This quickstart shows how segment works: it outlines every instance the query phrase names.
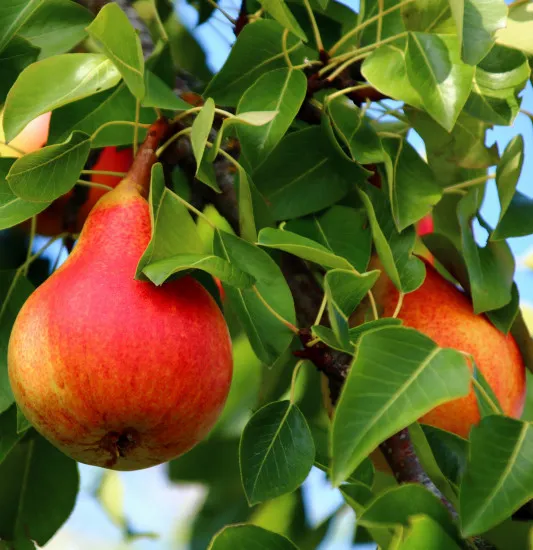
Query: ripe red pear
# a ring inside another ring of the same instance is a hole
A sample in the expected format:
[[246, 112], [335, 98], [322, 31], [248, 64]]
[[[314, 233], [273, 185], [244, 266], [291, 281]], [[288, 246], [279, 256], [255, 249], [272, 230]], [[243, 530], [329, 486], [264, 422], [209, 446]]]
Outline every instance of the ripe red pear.
[[[474, 315], [472, 303], [468, 297], [440, 275], [433, 266], [426, 262], [426, 279], [419, 289], [406, 295], [398, 316], [405, 326], [414, 328], [432, 338], [439, 346], [454, 348], [472, 355], [478, 367], [497, 397], [505, 414], [512, 417], [519, 417], [523, 410], [526, 386], [525, 377], [525, 366], [516, 341], [510, 334], [505, 335], [492, 325], [485, 315]], [[440, 405], [422, 417], [419, 421], [454, 433], [463, 437], [468, 437], [471, 427], [479, 422], [480, 415], [474, 390], [472, 387], [469, 395]], [[382, 276], [376, 287], [375, 297], [378, 303], [383, 309], [381, 315], [386, 318], [392, 316], [398, 303], [398, 292], [389, 278]]]
[[113, 190], [102, 197], [90, 214], [72, 254], [64, 264], [30, 296], [17, 317], [9, 342], [8, 357], [9, 378], [18, 405], [39, 432], [62, 451], [81, 462], [119, 470], [141, 469], [167, 461], [184, 453], [205, 437], [220, 415], [229, 390], [232, 372], [231, 343], [223, 315], [210, 295], [199, 283], [189, 276], [158, 286], [134, 279], [137, 264], [152, 235], [149, 208], [146, 198], [151, 167], [156, 160], [154, 151], [168, 126], [160, 120], [151, 129], [127, 177]]

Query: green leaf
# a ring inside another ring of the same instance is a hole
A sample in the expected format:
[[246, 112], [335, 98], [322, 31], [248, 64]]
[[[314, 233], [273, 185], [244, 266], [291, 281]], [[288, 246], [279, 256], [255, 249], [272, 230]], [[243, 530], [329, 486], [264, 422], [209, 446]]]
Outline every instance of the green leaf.
[[29, 41], [17, 36], [12, 39], [8, 45], [0, 54], [0, 102], [4, 102], [8, 93], [21, 71], [37, 59], [40, 50], [34, 46]]
[[412, 483], [388, 489], [380, 494], [367, 506], [358, 519], [358, 523], [366, 527], [387, 527], [396, 528], [401, 526], [408, 527], [409, 518], [415, 515], [423, 514], [431, 518], [441, 526], [449, 536], [454, 539], [458, 538], [457, 530], [448, 511], [438, 497], [422, 486]]
[[417, 108], [422, 108], [422, 100], [419, 94], [416, 86], [411, 85], [408, 75], [406, 60], [406, 47], [384, 45], [373, 51], [365, 60], [361, 68], [361, 72], [365, 78], [371, 85], [384, 94], [394, 99], [402, 101]]
[[196, 174], [198, 174], [205, 151], [207, 142], [213, 125], [215, 112], [215, 102], [210, 98], [208, 98], [193, 122], [190, 137], [194, 155], [197, 166]]
[[144, 74], [145, 94], [141, 102], [144, 107], [156, 107], [162, 109], [167, 109], [175, 111], [185, 111], [191, 108], [191, 105], [186, 102], [174, 93], [174, 91], [158, 76], [149, 70], [145, 70]]
[[471, 222], [479, 206], [478, 188], [472, 190], [459, 201], [457, 212], [461, 229], [462, 249], [468, 272], [470, 287], [474, 310], [476, 314], [491, 310], [498, 309], [508, 304], [512, 297], [511, 293], [514, 270], [514, 259], [508, 245], [505, 241], [489, 241], [484, 248], [478, 247], [474, 238], [471, 226]]
[[457, 491], [466, 466], [469, 445], [468, 441], [459, 436], [432, 426], [422, 425], [422, 428], [433, 453], [433, 455], [440, 469]]
[[419, 93], [425, 110], [442, 126], [448, 131], [451, 131], [471, 91], [474, 72], [474, 68], [463, 63], [460, 58], [457, 40], [451, 36], [416, 33], [410, 32], [408, 40], [408, 47], [406, 57], [407, 74], [412, 85]]
[[533, 211], [533, 200], [516, 189], [521, 172], [524, 158], [524, 143], [522, 135], [517, 135], [508, 144], [497, 167], [496, 180], [501, 208], [498, 224], [491, 235], [491, 240], [498, 240], [529, 235], [533, 233], [532, 215]]
[[11, 189], [7, 181], [6, 177], [15, 160], [16, 159], [0, 158], [0, 230], [12, 227], [44, 210], [50, 203], [38, 203], [25, 201], [16, 196]]
[[460, 501], [461, 529], [464, 537], [485, 532], [508, 517], [533, 496], [533, 473], [530, 466], [533, 449], [533, 433], [531, 424], [499, 415], [484, 417], [480, 423], [472, 428], [470, 435], [471, 447], [467, 466], [461, 486]]
[[337, 152], [324, 133], [321, 127], [310, 127], [285, 136], [271, 154], [260, 166], [253, 175], [256, 186], [270, 204], [273, 216], [278, 220], [283, 220], [309, 214], [330, 206], [342, 198], [355, 183], [365, 181], [366, 171]]
[[144, 59], [140, 40], [138, 35], [126, 15], [116, 3], [109, 3], [102, 8], [95, 19], [86, 29], [89, 35], [100, 44], [107, 57], [111, 60], [119, 71], [132, 94], [140, 101], [145, 95], [144, 75]]
[[371, 242], [371, 232], [368, 226], [366, 214], [363, 209], [356, 209], [339, 205], [335, 205], [320, 215], [291, 221], [286, 224], [286, 229], [306, 237], [324, 246], [336, 255], [345, 258], [357, 271], [365, 272], [370, 258]]
[[16, 410], [17, 408], [17, 432], [18, 434], [22, 434], [32, 427], [32, 425], [29, 420], [25, 417], [21, 409], [17, 405]]
[[25, 23], [38, 9], [46, 0], [3, 0], [2, 5], [2, 14], [0, 18], [0, 52], [2, 52], [14, 36], [18, 33]]
[[513, 326], [519, 315], [520, 311], [520, 303], [518, 289], [516, 283], [513, 283], [511, 290], [511, 301], [506, 305], [496, 310], [488, 311], [487, 315], [492, 324], [499, 330], [505, 334], [508, 334]]
[[463, 61], [471, 65], [477, 65], [487, 54], [494, 43], [494, 36], [497, 30], [505, 28], [506, 24], [507, 8], [503, 0], [450, 0], [450, 5], [455, 22]]
[[[208, 86], [203, 95], [213, 97], [217, 104], [232, 106], [237, 105], [243, 93], [265, 73], [277, 69], [287, 67], [282, 50], [282, 40], [283, 28], [275, 21], [261, 19], [245, 26], [232, 47], [229, 56], [221, 70], [217, 73]], [[287, 38], [287, 49], [292, 62], [296, 65], [301, 64], [308, 52], [301, 44], [294, 35], [290, 34]]]
[[290, 10], [287, 6], [284, 0], [259, 0], [260, 3], [265, 11], [270, 14], [273, 18], [285, 28], [301, 39], [307, 42], [307, 36]]
[[69, 0], [45, 0], [26, 22], [20, 30], [18, 34], [40, 49], [40, 59], [68, 52], [87, 36], [85, 29], [94, 17], [89, 10], [78, 4]]
[[509, 10], [505, 28], [498, 30], [496, 34], [496, 42], [501, 45], [520, 50], [528, 55], [533, 55], [533, 5], [528, 2], [514, 5]]
[[[27, 124], [41, 114], [115, 86], [120, 81], [120, 74], [109, 59], [101, 54], [89, 54], [81, 53], [54, 56], [32, 64], [21, 73], [8, 94], [6, 101], [3, 121], [6, 140], [10, 141], [20, 133]], [[47, 82], [52, 79], [55, 86], [44, 86], [42, 82]]]
[[364, 334], [360, 339], [353, 362], [336, 408], [331, 437], [332, 451], [332, 482], [337, 485], [374, 449], [386, 438], [412, 423], [437, 405], [468, 394], [470, 389], [470, 373], [464, 356], [455, 350], [439, 347], [429, 338], [415, 330], [402, 327], [391, 327]]
[[524, 87], [530, 75], [530, 68], [526, 57], [522, 52], [501, 46], [496, 44], [476, 68], [472, 92], [465, 106], [465, 111], [475, 117], [488, 123], [503, 125], [510, 125], [519, 111], [520, 104], [517, 95]]
[[376, 163], [384, 161], [384, 154], [381, 141], [376, 132], [365, 117], [361, 115], [360, 109], [343, 97], [339, 97], [327, 102], [327, 109], [329, 116], [337, 134], [348, 148], [353, 159], [360, 164]]
[[249, 111], [267, 110], [278, 111], [277, 116], [271, 121], [259, 127], [249, 126], [239, 126], [237, 132], [241, 145], [241, 157], [248, 167], [255, 168], [269, 155], [287, 131], [298, 112], [305, 97], [307, 89], [307, 81], [302, 71], [288, 68], [280, 68], [264, 74], [245, 91], [240, 100], [237, 107], [237, 114]]
[[0, 465], [19, 441], [24, 435], [17, 430], [17, 409], [16, 405], [13, 405], [0, 415]]
[[419, 514], [410, 517], [408, 521], [408, 528], [403, 532], [402, 541], [397, 548], [400, 550], [425, 550], [429, 548], [433, 550], [459, 550], [463, 547], [443, 529], [442, 525], [427, 515]]
[[419, 423], [415, 422], [409, 426], [409, 436], [413, 445], [414, 449], [423, 469], [435, 485], [456, 509], [458, 505], [458, 500], [457, 496], [458, 492], [446, 478], [444, 474], [441, 470], [424, 431]]
[[[54, 111], [51, 120], [49, 138], [48, 143], [59, 143], [66, 140], [73, 131], [80, 131], [91, 135], [104, 124], [117, 120], [134, 122], [136, 118], [136, 101], [125, 84], [121, 83], [114, 88], [66, 105]], [[117, 146], [133, 144], [134, 128], [129, 125], [118, 125], [112, 124], [98, 132], [92, 141], [92, 147], [97, 148], [112, 145]], [[144, 124], [154, 122], [154, 109], [140, 108], [139, 121]], [[145, 128], [138, 128], [139, 139], [143, 139], [146, 133]]]
[[240, 164], [237, 164], [237, 178], [236, 182], [237, 190], [237, 195], [239, 210], [239, 225], [241, 237], [250, 242], [257, 242], [257, 231], [254, 213], [254, 206], [252, 192], [253, 183], [244, 169]]
[[143, 272], [154, 284], [159, 285], [163, 284], [171, 275], [185, 271], [189, 271], [193, 269], [199, 269], [208, 273], [219, 279], [223, 282], [239, 288], [250, 288], [254, 283], [254, 278], [234, 266], [221, 258], [213, 255], [203, 254], [180, 254], [180, 255], [157, 261], [149, 264], [143, 268]]
[[393, 138], [383, 140], [383, 146], [390, 159], [389, 167], [387, 171], [389, 196], [395, 224], [399, 232], [418, 221], [430, 212], [432, 207], [439, 202], [442, 195], [441, 187], [437, 184], [429, 167], [422, 159], [415, 150], [406, 140]]
[[504, 414], [498, 399], [482, 373], [473, 361], [473, 371], [472, 375], [473, 381], [473, 386], [476, 397], [478, 407], [481, 418], [489, 415], [498, 414]]
[[10, 334], [17, 315], [19, 311], [28, 297], [33, 292], [34, 288], [27, 278], [21, 275], [15, 280], [16, 272], [8, 271], [0, 271], [0, 308], [4, 309], [0, 322], [0, 414], [10, 407], [14, 400], [8, 376], [7, 352]]
[[31, 436], [18, 443], [0, 465], [0, 478], [3, 480], [0, 489], [0, 538], [9, 540], [19, 537], [26, 537], [36, 541], [41, 547], [49, 540], [66, 520], [72, 511], [77, 496], [79, 481], [76, 462], [66, 456], [37, 434], [33, 432]]
[[452, 16], [449, 0], [417, 0], [402, 6], [401, 13], [406, 29], [411, 31], [430, 32], [438, 34], [453, 34], [455, 31], [455, 25]]
[[[486, 168], [498, 162], [498, 152], [495, 144], [489, 148], [485, 144], [487, 129], [487, 124], [464, 113], [460, 114], [451, 132], [446, 131], [425, 112], [407, 108], [405, 112], [413, 127], [424, 140], [428, 162], [433, 172], [433, 176], [442, 186], [448, 183], [441, 173], [446, 171], [448, 166], [452, 166], [455, 172], [458, 167], [469, 168]], [[449, 183], [457, 183], [454, 174]]]
[[258, 244], [266, 247], [282, 250], [290, 253], [303, 259], [311, 261], [323, 266], [331, 268], [351, 269], [351, 265], [347, 260], [332, 253], [325, 247], [318, 243], [292, 232], [278, 229], [269, 228], [265, 228], [260, 231], [258, 239]]
[[376, 282], [380, 275], [380, 271], [376, 270], [361, 274], [357, 273], [352, 270], [334, 269], [327, 272], [324, 281], [325, 294], [327, 298], [327, 303], [330, 322], [334, 333], [344, 350], [350, 348], [349, 322], [349, 318], [361, 301]]
[[265, 306], [264, 301], [282, 318], [292, 324], [296, 323], [293, 298], [286, 281], [278, 266], [265, 251], [246, 241], [223, 231], [217, 231], [215, 235], [214, 248], [217, 255], [228, 260], [232, 264], [256, 278], [255, 289], [237, 289], [225, 286], [228, 298], [239, 318], [257, 356], [265, 363], [271, 365], [287, 349], [294, 335], [287, 326], [282, 322]]
[[425, 268], [422, 261], [412, 254], [416, 235], [413, 227], [406, 228], [400, 235], [397, 231], [390, 213], [390, 207], [383, 194], [373, 186], [367, 185], [364, 190], [358, 189], [359, 194], [367, 211], [376, 249], [385, 271], [397, 288], [405, 293], [415, 291], [422, 283], [425, 276]]
[[297, 406], [289, 401], [278, 401], [264, 406], [251, 417], [242, 434], [239, 455], [243, 487], [250, 506], [263, 501], [268, 500], [293, 491], [302, 484], [312, 467], [315, 457], [314, 442], [307, 421]]
[[207, 550], [252, 550], [292, 550], [297, 550], [296, 546], [288, 539], [283, 536], [254, 525], [243, 524], [239, 525], [232, 525], [224, 527], [221, 531], [216, 534]]
[[146, 266], [153, 264], [159, 260], [167, 260], [174, 257], [178, 254], [194, 255], [203, 253], [203, 245], [193, 219], [176, 194], [166, 187], [162, 165], [158, 162], [152, 169], [151, 182], [149, 200], [152, 225], [152, 237], [146, 249], [137, 266], [136, 277], [140, 276]]
[[21, 199], [34, 202], [44, 202], [48, 203], [69, 191], [75, 185], [86, 162], [90, 151], [91, 145], [90, 136], [81, 132], [74, 132], [67, 141], [61, 144], [46, 146], [36, 151], [27, 154], [15, 161], [8, 174], [7, 179], [13, 192]]

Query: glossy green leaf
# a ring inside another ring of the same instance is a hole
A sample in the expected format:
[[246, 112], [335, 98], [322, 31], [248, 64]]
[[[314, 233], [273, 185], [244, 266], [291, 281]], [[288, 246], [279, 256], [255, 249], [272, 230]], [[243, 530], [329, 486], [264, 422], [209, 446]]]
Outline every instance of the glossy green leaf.
[[[360, 2], [359, 19], [360, 24], [372, 18], [372, 23], [368, 24], [362, 31], [360, 35], [345, 43], [344, 49], [349, 50], [351, 46], [373, 44], [381, 40], [393, 37], [405, 31], [405, 26], [401, 14], [401, 10], [397, 9], [392, 10], [389, 9], [398, 4], [397, 0], [383, 0], [383, 2], [375, 0], [363, 0]], [[381, 17], [381, 24], [378, 23], [380, 7], [382, 10], [390, 10], [387, 14]], [[394, 41], [394, 45], [398, 45], [400, 39]], [[347, 30], [351, 30], [348, 26]]]
[[[10, 407], [14, 400], [8, 376], [7, 353], [10, 334], [17, 315], [26, 300], [33, 291], [34, 287], [25, 276], [21, 275], [15, 280], [15, 272], [11, 271], [0, 271], [0, 308], [4, 309], [0, 322], [0, 413], [4, 412]], [[6, 298], [8, 301], [5, 305]]]
[[252, 286], [254, 282], [253, 277], [237, 268], [221, 258], [213, 255], [195, 254], [180, 254], [180, 255], [157, 261], [149, 264], [143, 268], [143, 272], [154, 284], [159, 285], [163, 284], [171, 275], [196, 268], [209, 273], [223, 282], [239, 288], [248, 288]]
[[128, 87], [136, 98], [140, 100], [144, 97], [145, 92], [144, 77], [144, 59], [139, 36], [131, 24], [127, 16], [117, 4], [109, 3], [102, 8], [95, 19], [87, 28], [88, 34], [99, 43], [107, 56], [114, 64], [121, 74]]
[[26, 22], [20, 30], [18, 34], [40, 49], [40, 59], [68, 52], [87, 36], [85, 29], [93, 17], [90, 11], [81, 5], [69, 0], [45, 0]]
[[422, 159], [411, 145], [402, 139], [389, 138], [383, 141], [383, 146], [390, 160], [387, 172], [389, 197], [396, 226], [399, 232], [418, 221], [430, 212], [432, 207], [439, 202], [442, 195], [442, 189], [435, 180], [430, 168]]
[[191, 105], [186, 102], [177, 95], [174, 92], [161, 78], [149, 70], [145, 70], [144, 74], [145, 94], [142, 100], [141, 104], [146, 107], [156, 107], [162, 109], [167, 109], [175, 111], [185, 111], [191, 108]]
[[322, 214], [306, 218], [289, 221], [286, 225], [286, 229], [299, 234], [321, 244], [336, 255], [345, 258], [357, 271], [365, 272], [370, 258], [371, 242], [371, 232], [368, 226], [366, 213], [362, 210], [339, 205], [335, 205]]
[[366, 118], [361, 116], [359, 109], [343, 97], [339, 97], [327, 102], [327, 107], [329, 116], [337, 134], [341, 140], [348, 148], [353, 159], [361, 164], [382, 162], [384, 158], [384, 154], [381, 141], [375, 130], [370, 124]]
[[380, 275], [380, 271], [376, 270], [361, 274], [357, 273], [352, 270], [338, 269], [334, 269], [327, 272], [324, 281], [325, 294], [327, 298], [327, 304], [330, 324], [336, 337], [344, 349], [350, 348], [349, 322], [349, 318], [361, 301], [376, 282]]
[[[232, 106], [237, 105], [243, 93], [265, 73], [277, 69], [286, 67], [282, 46], [283, 27], [275, 21], [261, 19], [245, 26], [231, 50], [229, 56], [221, 70], [215, 75], [205, 91], [204, 95], [213, 98], [217, 104]], [[296, 65], [302, 63], [307, 52], [295, 36], [290, 33], [287, 39], [287, 48], [292, 62]]]
[[463, 63], [460, 58], [458, 44], [456, 38], [451, 36], [419, 33], [410, 32], [408, 40], [408, 47], [406, 57], [407, 74], [412, 85], [419, 93], [425, 110], [442, 126], [448, 131], [451, 131], [471, 91], [474, 72], [474, 68]]
[[505, 334], [508, 334], [515, 323], [520, 313], [520, 300], [518, 290], [516, 283], [513, 283], [511, 290], [511, 301], [506, 305], [501, 308], [487, 312], [487, 315], [492, 324], [499, 330]]
[[303, 259], [311, 261], [324, 266], [332, 268], [351, 269], [351, 266], [347, 260], [332, 253], [325, 247], [316, 242], [292, 232], [284, 230], [269, 228], [265, 228], [260, 231], [258, 239], [258, 244], [265, 247], [278, 249], [290, 253]]
[[[120, 81], [120, 74], [111, 61], [101, 54], [80, 53], [54, 56], [32, 64], [22, 72], [8, 94], [6, 101], [3, 124], [7, 142], [13, 139], [33, 119], [46, 112], [113, 87]], [[43, 86], [42, 82], [54, 81], [54, 86]]]
[[197, 175], [200, 168], [205, 151], [208, 139], [213, 125], [215, 112], [215, 106], [214, 101], [210, 98], [208, 98], [200, 111], [197, 115], [193, 123], [190, 136], [193, 151], [197, 166]]
[[477, 245], [472, 232], [471, 221], [477, 210], [479, 203], [479, 188], [472, 190], [460, 200], [457, 212], [461, 229], [462, 248], [468, 272], [470, 287], [474, 310], [476, 314], [491, 310], [498, 309], [508, 304], [512, 297], [511, 293], [514, 270], [514, 259], [508, 245], [505, 241], [488, 241], [485, 247], [481, 248]]
[[0, 102], [4, 102], [8, 92], [16, 80], [20, 72], [30, 64], [34, 62], [37, 58], [40, 50], [23, 38], [17, 36], [12, 39], [8, 45], [0, 54]]
[[16, 405], [12, 405], [0, 415], [0, 465], [22, 437], [24, 435], [17, 430], [17, 409]]
[[510, 125], [519, 111], [520, 105], [518, 94], [524, 87], [531, 73], [527, 57], [521, 52], [495, 44], [488, 55], [476, 66], [472, 92], [465, 106], [465, 111], [475, 117], [488, 123], [503, 125]]
[[288, 68], [280, 68], [264, 74], [245, 91], [240, 100], [237, 107], [237, 114], [249, 111], [269, 110], [278, 112], [277, 116], [266, 124], [258, 127], [252, 126], [238, 126], [237, 131], [241, 145], [241, 157], [248, 167], [255, 168], [269, 155], [287, 131], [294, 119], [305, 97], [307, 89], [307, 81], [302, 71]]
[[505, 28], [498, 30], [496, 34], [496, 42], [501, 45], [520, 50], [529, 55], [533, 55], [533, 5], [528, 2], [524, 3], [519, 3], [511, 7], [509, 10]]
[[400, 550], [425, 550], [429, 548], [433, 550], [460, 550], [462, 547], [460, 543], [455, 540], [443, 529], [442, 525], [427, 515], [420, 514], [409, 517], [407, 529], [403, 533], [401, 542], [397, 548]]
[[23, 221], [39, 213], [47, 207], [50, 203], [33, 202], [29, 202], [22, 199], [15, 195], [8, 183], [6, 177], [15, 159], [4, 158], [0, 158], [0, 230], [14, 226]]
[[455, 25], [452, 16], [449, 0], [417, 0], [403, 6], [401, 12], [402, 17], [406, 28], [411, 31], [427, 32], [447, 34], [453, 34], [455, 31]]
[[307, 37], [305, 33], [294, 16], [291, 12], [286, 3], [285, 0], [259, 0], [264, 10], [274, 18], [280, 24], [302, 40], [307, 41]]
[[241, 440], [239, 454], [243, 487], [250, 505], [277, 497], [288, 492], [293, 491], [303, 483], [314, 463], [315, 453], [314, 441], [304, 416], [296, 405], [288, 401], [279, 401], [265, 406], [254, 414], [244, 429]]
[[384, 45], [371, 53], [365, 60], [361, 68], [361, 71], [366, 80], [382, 93], [394, 99], [402, 101], [417, 108], [422, 108], [422, 100], [416, 87], [411, 84], [408, 75], [406, 63], [406, 55], [405, 46], [403, 47]]
[[389, 489], [380, 494], [367, 506], [358, 519], [359, 524], [368, 527], [407, 527], [411, 516], [425, 514], [439, 524], [452, 539], [458, 538], [457, 530], [448, 511], [438, 497], [422, 486], [412, 483]]
[[88, 157], [91, 145], [90, 136], [81, 132], [74, 132], [66, 142], [62, 144], [46, 146], [41, 149], [25, 155], [15, 161], [7, 176], [8, 183], [14, 193], [23, 200], [48, 203], [69, 191], [76, 183]]
[[498, 414], [504, 414], [497, 397], [481, 371], [474, 362], [473, 373], [472, 371], [473, 386], [481, 418], [489, 415]]
[[281, 535], [254, 525], [244, 524], [227, 526], [214, 537], [207, 550], [297, 550], [296, 546], [288, 539]]
[[[51, 120], [49, 139], [49, 143], [59, 143], [66, 140], [73, 131], [81, 131], [91, 135], [104, 124], [117, 120], [134, 122], [136, 115], [136, 101], [125, 84], [121, 83], [115, 88], [66, 105], [54, 111]], [[134, 130], [133, 125], [110, 125], [98, 132], [92, 140], [92, 147], [96, 148], [111, 145], [117, 146], [133, 144]], [[144, 124], [153, 122], [154, 118], [153, 108], [140, 108], [139, 121]], [[138, 128], [139, 139], [143, 139], [146, 133], [145, 128]]]
[[459, 436], [432, 426], [422, 425], [422, 429], [431, 448], [435, 459], [440, 469], [445, 476], [454, 488], [458, 488], [466, 466], [469, 446], [468, 441]]
[[439, 404], [468, 394], [470, 389], [470, 373], [464, 356], [455, 350], [439, 347], [429, 338], [415, 330], [402, 327], [390, 327], [363, 335], [358, 344], [353, 362], [336, 408], [331, 438], [332, 450], [332, 482], [337, 485], [375, 448], [388, 437], [410, 424]]
[[259, 190], [270, 204], [273, 216], [279, 220], [293, 218], [312, 213], [332, 205], [344, 196], [355, 183], [364, 181], [366, 173], [359, 165], [350, 162], [335, 149], [320, 127], [310, 127], [285, 136], [267, 159], [253, 174], [254, 182]]
[[452, 167], [453, 172], [449, 183], [456, 184], [455, 173], [457, 167], [470, 168], [485, 168], [498, 163], [498, 152], [495, 144], [489, 148], [485, 144], [488, 125], [482, 121], [474, 118], [463, 112], [459, 116], [454, 127], [450, 133], [446, 131], [425, 112], [407, 108], [405, 112], [414, 129], [418, 132], [423, 139], [425, 144], [428, 163], [433, 172], [433, 178], [443, 185], [447, 185], [446, 176], [447, 168]]
[[491, 240], [497, 240], [528, 235], [533, 233], [533, 224], [532, 220], [533, 208], [533, 200], [516, 189], [521, 172], [524, 159], [524, 141], [522, 135], [517, 135], [508, 144], [497, 167], [496, 179], [501, 209], [498, 223], [491, 236]]
[[479, 425], [473, 427], [470, 434], [471, 447], [467, 466], [461, 486], [460, 502], [461, 529], [464, 536], [470, 536], [484, 532], [504, 520], [533, 496], [533, 473], [531, 466], [533, 451], [533, 432], [531, 424], [499, 415], [483, 417]]
[[171, 259], [178, 254], [191, 255], [201, 254], [203, 250], [203, 245], [194, 222], [188, 211], [176, 194], [166, 187], [164, 177], [162, 165], [158, 163], [152, 167], [150, 192], [149, 196], [150, 212], [152, 223], [152, 237], [137, 267], [136, 277], [140, 276], [145, 267], [158, 261]]
[[18, 443], [0, 465], [0, 477], [3, 481], [0, 487], [0, 538], [9, 540], [21, 536], [30, 538], [42, 546], [50, 539], [69, 516], [74, 506], [78, 490], [79, 480], [76, 462], [66, 456], [37, 434], [33, 433], [30, 437]]
[[12, 39], [20, 30], [28, 19], [44, 4], [45, 0], [3, 0], [1, 8], [0, 27], [0, 52], [2, 52]]
[[435, 485], [449, 502], [456, 508], [458, 507], [458, 491], [453, 486], [442, 471], [421, 425], [417, 421], [409, 426], [409, 436], [415, 452], [423, 469]]
[[255, 220], [252, 190], [253, 183], [242, 166], [238, 163], [237, 168], [237, 179], [236, 183], [237, 189], [237, 196], [239, 211], [239, 225], [241, 237], [250, 242], [257, 242], [257, 230]]
[[404, 292], [411, 292], [417, 289], [423, 282], [425, 275], [425, 270], [422, 260], [412, 255], [416, 235], [412, 227], [406, 228], [400, 235], [397, 231], [390, 213], [390, 208], [383, 194], [373, 186], [367, 185], [364, 190], [358, 190], [364, 205], [367, 211], [376, 249], [385, 271], [398, 289]]
[[494, 43], [494, 36], [497, 30], [505, 28], [506, 24], [507, 9], [504, 0], [450, 0], [451, 9], [456, 25], [461, 51], [461, 56], [465, 63], [476, 65], [486, 56]]
[[[265, 251], [246, 241], [223, 231], [217, 231], [215, 235], [214, 248], [216, 254], [250, 275], [256, 279], [255, 289], [236, 289], [225, 285], [228, 298], [235, 310], [257, 356], [265, 363], [271, 365], [288, 347], [293, 337], [293, 333], [269, 308], [273, 309], [283, 319], [293, 324], [296, 322], [293, 298], [286, 281], [278, 266]], [[268, 304], [268, 309], [264, 302]]]

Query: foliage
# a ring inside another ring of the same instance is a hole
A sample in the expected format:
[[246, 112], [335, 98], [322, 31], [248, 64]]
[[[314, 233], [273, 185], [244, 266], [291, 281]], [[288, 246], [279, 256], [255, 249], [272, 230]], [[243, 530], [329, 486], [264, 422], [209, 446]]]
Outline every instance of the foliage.
[[[138, 20], [149, 29], [153, 48], [147, 58], [129, 14], [111, 2], [94, 14], [72, 0], [2, 0], [0, 23], [0, 92], [5, 140], [0, 166], [0, 543], [16, 549], [45, 544], [70, 515], [78, 489], [77, 466], [33, 430], [15, 406], [7, 375], [7, 345], [13, 321], [28, 295], [56, 267], [39, 258], [57, 238], [70, 242], [74, 235], [55, 235], [39, 251], [32, 250], [37, 225], [32, 220], [65, 194], [86, 184], [94, 152], [103, 146], [136, 146], [159, 115], [173, 120], [173, 133], [157, 152], [150, 196], [152, 238], [139, 263], [136, 276], [157, 285], [188, 272], [203, 282], [223, 306], [235, 347], [235, 375], [227, 408], [209, 438], [168, 466], [171, 481], [203, 483], [209, 493], [190, 530], [191, 548], [312, 549], [323, 540], [334, 516], [312, 529], [306, 524], [301, 487], [313, 465], [324, 470], [357, 516], [355, 541], [372, 540], [384, 549], [476, 548], [478, 534], [505, 550], [505, 532], [514, 530], [512, 515], [533, 497], [533, 441], [530, 422], [505, 417], [484, 375], [457, 350], [442, 348], [421, 332], [403, 327], [398, 319], [376, 319], [370, 312], [353, 327], [353, 315], [371, 302], [379, 273], [371, 257], [374, 252], [402, 298], [422, 285], [426, 267], [416, 254], [432, 254], [442, 272], [470, 294], [476, 314], [486, 314], [498, 329], [515, 335], [526, 363], [532, 365], [531, 341], [519, 309], [514, 260], [506, 239], [533, 234], [533, 200], [516, 189], [524, 161], [524, 137], [516, 134], [502, 153], [487, 145], [487, 132], [498, 126], [513, 127], [518, 116], [533, 116], [520, 110], [523, 90], [529, 85], [533, 52], [533, 4], [517, 1], [508, 9], [503, 0], [361, 0], [359, 13], [335, 0], [249, 0], [235, 25], [236, 39], [222, 68], [212, 78], [201, 49], [179, 19], [170, 0], [140, 0], [134, 4]], [[368, 457], [375, 448], [407, 427], [420, 461], [437, 489], [456, 512], [452, 513], [426, 485], [378, 483]], [[438, 404], [466, 395], [474, 382], [482, 420], [468, 440], [415, 422]], [[47, 145], [24, 155], [10, 143], [33, 118], [51, 111], [52, 115]], [[340, 382], [330, 372], [326, 400], [341, 393], [332, 422], [323, 405], [313, 349], [345, 362]], [[496, 227], [489, 227], [479, 212], [488, 185], [495, 179], [501, 210]], [[134, 537], [121, 512], [108, 503], [117, 481], [110, 473], [99, 491], [104, 507], [127, 537]], [[319, 291], [319, 300], [290, 273], [302, 265]], [[215, 16], [214, 1], [193, 1], [202, 23]], [[416, 235], [416, 225], [431, 213], [436, 231], [422, 240]], [[425, 155], [419, 154], [408, 140], [412, 129], [424, 140]], [[489, 233], [483, 243], [473, 231], [477, 222]], [[312, 319], [302, 304], [302, 291], [312, 311]], [[223, 286], [222, 298], [211, 277]]]

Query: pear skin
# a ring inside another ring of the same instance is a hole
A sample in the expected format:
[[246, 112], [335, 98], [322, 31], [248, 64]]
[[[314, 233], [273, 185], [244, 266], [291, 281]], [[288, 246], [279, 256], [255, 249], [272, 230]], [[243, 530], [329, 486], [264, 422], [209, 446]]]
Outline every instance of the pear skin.
[[186, 276], [158, 287], [149, 282], [134, 279], [137, 264], [151, 237], [151, 223], [147, 196], [151, 167], [156, 160], [154, 152], [167, 126], [156, 123], [141, 148], [127, 177], [113, 190], [103, 196], [90, 213], [76, 246], [67, 261], [32, 294], [19, 313], [13, 328], [8, 349], [9, 378], [18, 405], [39, 432], [66, 454], [80, 462], [118, 470], [136, 470], [165, 462], [184, 453], [206, 436], [220, 415], [229, 391], [232, 373], [231, 342], [223, 315], [209, 293], [193, 278]]

